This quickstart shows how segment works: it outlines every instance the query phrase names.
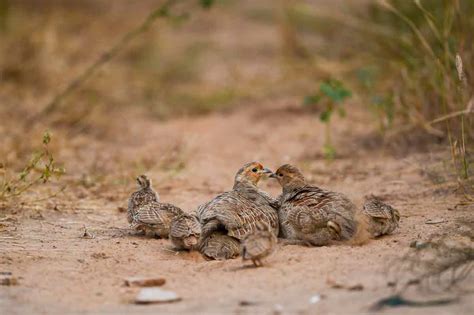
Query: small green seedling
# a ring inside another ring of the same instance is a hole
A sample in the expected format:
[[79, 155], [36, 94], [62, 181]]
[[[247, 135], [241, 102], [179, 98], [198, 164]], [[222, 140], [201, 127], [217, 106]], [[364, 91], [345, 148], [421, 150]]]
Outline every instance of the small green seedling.
[[366, 98], [365, 102], [367, 103], [370, 110], [374, 115], [378, 123], [379, 130], [382, 135], [385, 134], [386, 130], [392, 127], [395, 113], [395, 107], [392, 92], [383, 92], [381, 93], [377, 92], [376, 84], [378, 73], [377, 67], [369, 66], [357, 70], [355, 74], [357, 79]]
[[40, 184], [45, 184], [50, 181], [51, 181], [52, 177], [59, 178], [65, 173], [65, 169], [58, 166], [48, 146], [51, 140], [51, 134], [47, 131], [43, 134], [42, 144], [42, 148], [32, 155], [30, 160], [19, 174], [15, 175], [12, 179], [9, 179], [6, 167], [7, 166], [0, 162], [0, 201], [6, 201], [12, 198], [20, 195], [29, 189]]
[[343, 85], [343, 83], [334, 79], [330, 79], [322, 82], [319, 87], [319, 91], [315, 94], [306, 96], [304, 101], [304, 105], [309, 106], [313, 106], [318, 105], [323, 107], [319, 117], [322, 122], [326, 124], [325, 141], [323, 148], [323, 153], [326, 159], [335, 159], [336, 151], [332, 144], [330, 123], [332, 115], [336, 111], [339, 113], [340, 117], [345, 117], [346, 113], [344, 107], [345, 100], [352, 95], [351, 91]]

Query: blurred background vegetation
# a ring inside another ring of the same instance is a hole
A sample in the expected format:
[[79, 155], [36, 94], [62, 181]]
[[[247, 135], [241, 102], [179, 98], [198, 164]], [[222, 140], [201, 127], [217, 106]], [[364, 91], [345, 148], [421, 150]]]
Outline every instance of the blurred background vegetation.
[[[174, 5], [149, 28], [140, 33], [86, 80], [82, 81], [46, 116], [40, 115], [48, 103], [129, 32], [135, 29], [164, 2], [159, 1], [103, 0], [66, 1], [56, 0], [0, 0], [0, 122], [0, 162], [20, 169], [36, 144], [24, 139], [39, 139], [46, 128], [60, 131], [70, 137], [81, 134], [99, 138], [113, 138], [133, 112], [160, 120], [185, 115], [197, 115], [266, 103], [282, 98], [298, 101], [309, 114], [316, 113], [328, 127], [333, 110], [348, 120], [355, 107], [371, 114], [374, 128], [382, 142], [390, 144], [395, 139], [424, 135], [426, 141], [445, 143], [451, 154], [452, 164], [461, 180], [469, 177], [470, 149], [474, 140], [472, 78], [474, 63], [474, 2], [470, 0], [385, 0], [376, 1], [282, 0], [246, 1], [228, 0], [204, 1], [168, 1]], [[332, 148], [329, 126], [324, 153], [327, 158], [334, 158], [337, 148]]]

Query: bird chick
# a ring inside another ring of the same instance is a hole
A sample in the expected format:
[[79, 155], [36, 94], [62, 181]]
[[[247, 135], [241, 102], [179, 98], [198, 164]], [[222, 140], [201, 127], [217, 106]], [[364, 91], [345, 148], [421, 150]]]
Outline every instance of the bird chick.
[[310, 185], [305, 179], [301, 172], [294, 166], [285, 164], [269, 177], [276, 178], [282, 187], [282, 194], [279, 198], [282, 203], [278, 211], [280, 224], [281, 236], [284, 238], [295, 241], [296, 244], [307, 244], [315, 246], [320, 246], [327, 245], [334, 240], [348, 240], [353, 237], [357, 229], [357, 224], [355, 218], [356, 207], [348, 198], [341, 194]]
[[[201, 241], [205, 243], [206, 238], [216, 231], [239, 240], [243, 239], [246, 235], [255, 230], [256, 222], [263, 222], [267, 224], [275, 235], [277, 235], [279, 227], [276, 209], [279, 205], [277, 201], [269, 195], [258, 188], [257, 185], [260, 179], [264, 176], [272, 173], [269, 169], [265, 168], [259, 162], [252, 162], [244, 165], [236, 174], [233, 189], [230, 191], [220, 194], [210, 201], [198, 207], [197, 214], [202, 227]], [[199, 247], [205, 251], [205, 246], [200, 246]], [[224, 238], [217, 238], [216, 242], [220, 239]]]
[[268, 225], [262, 222], [257, 222], [256, 226], [256, 230], [246, 235], [243, 239], [241, 245], [241, 249], [242, 257], [243, 261], [247, 260], [251, 260], [255, 267], [263, 266], [262, 260], [271, 254], [275, 249], [277, 241], [277, 238]]
[[170, 231], [171, 223], [173, 218], [184, 213], [185, 212], [178, 207], [168, 203], [162, 203], [154, 201], [140, 207], [136, 212], [131, 223], [132, 228], [143, 231], [146, 233], [151, 233], [160, 238], [168, 238]]
[[368, 230], [371, 236], [375, 238], [383, 235], [390, 234], [399, 226], [400, 216], [399, 211], [391, 206], [383, 202], [380, 198], [373, 195], [366, 196], [366, 197], [362, 212], [367, 220]]
[[201, 227], [199, 222], [196, 216], [192, 214], [184, 213], [174, 217], [171, 222], [170, 232], [169, 237], [175, 248], [179, 249], [192, 250], [197, 246], [201, 232]]
[[151, 180], [145, 175], [139, 175], [136, 179], [138, 186], [138, 190], [132, 193], [130, 197], [128, 202], [127, 217], [127, 222], [132, 223], [134, 215], [136, 215], [138, 208], [153, 201], [158, 202], [159, 200], [159, 195], [152, 189], [151, 184]]
[[233, 237], [227, 235], [223, 232], [215, 231], [203, 240], [200, 244], [200, 251], [203, 256], [208, 259], [221, 260], [231, 259], [239, 256], [240, 250], [240, 244], [239, 240]]

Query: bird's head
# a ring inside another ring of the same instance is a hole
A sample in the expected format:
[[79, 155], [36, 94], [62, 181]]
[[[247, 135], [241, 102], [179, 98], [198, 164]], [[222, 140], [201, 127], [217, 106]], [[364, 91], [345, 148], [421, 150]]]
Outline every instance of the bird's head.
[[140, 189], [144, 189], [152, 187], [151, 186], [151, 180], [145, 175], [139, 175], [136, 179], [138, 185]]
[[234, 186], [241, 183], [251, 184], [256, 186], [261, 178], [265, 175], [269, 175], [273, 173], [272, 171], [267, 168], [264, 168], [262, 164], [258, 162], [251, 162], [244, 165], [236, 174], [235, 179]]
[[278, 170], [269, 176], [278, 180], [284, 191], [289, 190], [303, 186], [306, 184], [306, 181], [299, 169], [292, 165], [288, 164], [284, 164], [277, 169]]

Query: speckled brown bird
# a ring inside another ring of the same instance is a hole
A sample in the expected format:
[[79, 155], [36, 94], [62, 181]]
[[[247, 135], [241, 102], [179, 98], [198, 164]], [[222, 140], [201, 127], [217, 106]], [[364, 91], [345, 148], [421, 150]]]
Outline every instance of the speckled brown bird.
[[225, 232], [215, 231], [203, 240], [200, 244], [200, 251], [203, 256], [208, 259], [223, 260], [235, 258], [239, 256], [240, 252], [240, 244], [239, 240], [233, 237], [226, 235]]
[[184, 213], [174, 217], [171, 222], [170, 232], [169, 237], [175, 248], [180, 249], [193, 250], [197, 245], [200, 237], [201, 231], [201, 227], [196, 215], [192, 214]]
[[128, 222], [131, 223], [133, 222], [133, 217], [136, 213], [139, 207], [151, 202], [159, 202], [159, 195], [152, 189], [151, 184], [151, 180], [145, 175], [139, 175], [136, 179], [139, 189], [131, 194], [128, 202], [127, 217]]
[[[202, 227], [201, 241], [205, 241], [214, 231], [219, 231], [238, 240], [242, 239], [250, 232], [255, 230], [257, 222], [263, 222], [267, 224], [275, 235], [277, 235], [279, 227], [277, 214], [278, 202], [269, 195], [258, 188], [257, 185], [262, 176], [273, 173], [268, 169], [264, 168], [259, 162], [252, 162], [244, 165], [237, 173], [235, 177], [233, 189], [217, 196], [209, 202], [198, 207], [197, 214]], [[200, 246], [204, 251], [206, 246]]]
[[369, 232], [372, 237], [378, 237], [383, 235], [390, 234], [399, 226], [400, 216], [399, 211], [391, 206], [383, 202], [380, 198], [373, 195], [366, 196], [366, 198], [362, 212], [365, 217], [366, 217], [368, 226], [367, 228]]
[[342, 194], [326, 190], [309, 184], [305, 179], [301, 172], [294, 166], [286, 164], [278, 169], [271, 177], [276, 178], [282, 187], [281, 206], [278, 211], [280, 223], [281, 235], [284, 238], [296, 241], [295, 243], [306, 244], [316, 246], [321, 246], [329, 244], [332, 240], [348, 240], [352, 238], [356, 232], [357, 228], [357, 224], [355, 219], [356, 207], [349, 199]]
[[276, 247], [277, 239], [276, 235], [271, 230], [268, 225], [262, 222], [258, 222], [256, 225], [256, 230], [246, 235], [243, 239], [241, 243], [241, 249], [242, 257], [243, 261], [247, 260], [251, 260], [255, 267], [263, 266], [262, 260], [268, 256], [274, 251]]
[[169, 237], [171, 222], [173, 218], [184, 213], [180, 208], [171, 204], [153, 201], [140, 207], [133, 216], [131, 225], [134, 229], [143, 231], [146, 233], [153, 233], [156, 237], [165, 238]]

